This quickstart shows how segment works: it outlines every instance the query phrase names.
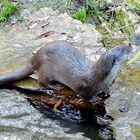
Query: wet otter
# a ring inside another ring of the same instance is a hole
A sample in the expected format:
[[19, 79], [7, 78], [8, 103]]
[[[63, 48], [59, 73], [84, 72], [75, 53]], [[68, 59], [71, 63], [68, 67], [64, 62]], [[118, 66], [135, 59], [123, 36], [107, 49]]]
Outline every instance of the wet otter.
[[115, 78], [120, 66], [132, 49], [131, 45], [123, 45], [117, 46], [109, 50], [103, 54], [95, 64], [86, 59], [84, 55], [79, 51], [70, 43], [63, 41], [57, 41], [49, 44], [42, 48], [26, 63], [17, 69], [12, 72], [0, 76], [0, 84], [5, 84], [14, 81], [22, 79], [32, 74], [36, 71], [37, 71], [38, 81], [41, 86], [45, 88], [51, 88], [60, 89], [58, 88], [62, 86], [60, 84], [54, 85], [55, 81], [67, 86], [77, 93], [78, 94], [85, 98], [89, 99], [99, 91], [103, 91], [107, 93], [109, 92], [109, 87], [112, 82]]

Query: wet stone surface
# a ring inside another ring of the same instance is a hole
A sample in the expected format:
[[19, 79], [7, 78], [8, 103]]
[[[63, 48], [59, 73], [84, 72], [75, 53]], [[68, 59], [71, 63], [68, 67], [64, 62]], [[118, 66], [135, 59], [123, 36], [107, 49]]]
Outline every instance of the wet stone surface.
[[[11, 24], [0, 28], [0, 70], [0, 74], [10, 71], [31, 57], [33, 52], [34, 52], [45, 44], [51, 41], [56, 40], [66, 40], [70, 42], [74, 42], [78, 44], [78, 49], [84, 53], [85, 53], [88, 58], [94, 61], [98, 59], [101, 54], [105, 51], [101, 42], [101, 34], [97, 31], [93, 25], [87, 24], [83, 24], [79, 21], [72, 19], [68, 14], [64, 13], [60, 13], [49, 8], [42, 8], [37, 10], [31, 6], [30, 8], [21, 10], [20, 16], [17, 18], [12, 20]], [[43, 115], [33, 107], [30, 104], [23, 95], [18, 92], [14, 90], [2, 89], [4, 90], [0, 90], [0, 139], [10, 139], [14, 140], [35, 139], [43, 140], [50, 139], [75, 139], [79, 140], [94, 139], [100, 140], [101, 139], [110, 139], [107, 137], [108, 129], [104, 128], [96, 130], [94, 130], [93, 126], [85, 126], [78, 124], [73, 123], [66, 121], [58, 120], [54, 118], [48, 117]], [[139, 129], [140, 125], [140, 79], [140, 64], [139, 60], [132, 65], [128, 68], [124, 68], [122, 74], [117, 78], [115, 83], [112, 88], [113, 92], [111, 96], [106, 102], [106, 106], [108, 114], [112, 116], [114, 120], [111, 125], [115, 133], [115, 136], [117, 140], [123, 139], [121, 140], [129, 139], [136, 140], [140, 138], [140, 133]], [[119, 112], [121, 108], [127, 108], [127, 111], [123, 112]], [[20, 22], [22, 18], [23, 22]]]

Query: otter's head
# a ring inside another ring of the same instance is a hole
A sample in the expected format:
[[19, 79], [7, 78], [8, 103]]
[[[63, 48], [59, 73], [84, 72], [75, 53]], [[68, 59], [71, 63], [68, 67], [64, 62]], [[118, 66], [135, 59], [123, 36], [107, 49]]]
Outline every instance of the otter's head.
[[122, 63], [127, 59], [129, 55], [132, 50], [132, 46], [130, 44], [128, 45], [119, 45], [107, 51], [102, 55], [98, 61], [97, 66], [98, 64], [98, 69], [101, 74], [100, 74], [102, 78], [102, 80], [106, 85], [111, 84], [114, 79], [115, 79], [116, 75], [119, 70]]
[[127, 45], [120, 45], [116, 46], [113, 48], [104, 53], [101, 57], [102, 60], [102, 57], [104, 61], [108, 61], [106, 62], [110, 64], [108, 65], [112, 65], [113, 68], [114, 65], [118, 65], [125, 61], [128, 57], [132, 50], [132, 48], [131, 44]]

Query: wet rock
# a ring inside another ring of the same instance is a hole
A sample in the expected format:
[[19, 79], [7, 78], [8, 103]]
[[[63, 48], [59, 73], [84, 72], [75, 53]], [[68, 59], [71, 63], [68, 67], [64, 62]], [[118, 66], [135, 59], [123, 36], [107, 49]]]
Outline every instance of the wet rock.
[[131, 128], [132, 132], [135, 136], [140, 138], [140, 125], [136, 124], [131, 124]]
[[[136, 88], [140, 83], [138, 82], [137, 81], [138, 76], [136, 73], [137, 77], [134, 81], [133, 77], [133, 73], [131, 76], [132, 76], [133, 81], [127, 79], [125, 83], [120, 83], [121, 86], [118, 85], [120, 84], [116, 81], [112, 88], [114, 89], [113, 92], [114, 92], [108, 100], [107, 103], [107, 111], [114, 119], [114, 120], [111, 125], [115, 130], [116, 134], [116, 138], [117, 140], [124, 139], [124, 140], [129, 139], [137, 139], [135, 135], [132, 132], [130, 127], [133, 124], [140, 124], [139, 114], [140, 112], [139, 102], [140, 98], [139, 98], [140, 96], [136, 93], [138, 93], [139, 89], [136, 90]], [[123, 105], [127, 105], [128, 108], [129, 106], [129, 110], [126, 109], [126, 112], [123, 112], [123, 113], [119, 111], [120, 107], [121, 106], [125, 106]], [[123, 87], [122, 89], [120, 88]], [[131, 122], [131, 125], [130, 124]]]
[[112, 129], [108, 128], [101, 128], [99, 132], [99, 136], [104, 139], [107, 140], [115, 140], [114, 135]]
[[128, 108], [126, 105], [122, 105], [124, 106], [121, 106], [120, 110], [119, 108], [120, 112], [124, 112], [122, 113], [127, 112], [128, 112], [129, 109]]

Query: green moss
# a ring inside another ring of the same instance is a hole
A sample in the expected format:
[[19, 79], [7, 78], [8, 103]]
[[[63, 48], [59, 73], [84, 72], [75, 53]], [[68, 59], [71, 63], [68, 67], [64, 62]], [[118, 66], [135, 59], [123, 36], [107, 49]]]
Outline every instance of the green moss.
[[[78, 13], [78, 18], [75, 19], [78, 19], [80, 15], [80, 18], [81, 16], [83, 21], [88, 20], [92, 21], [97, 24], [100, 23], [105, 22], [103, 21], [107, 21], [108, 17], [108, 13], [104, 14], [103, 14], [102, 10], [109, 4], [105, 2], [104, 1], [104, 5], [101, 6], [100, 4], [100, 0], [88, 0], [84, 1], [85, 0], [81, 1], [82, 3], [82, 8], [80, 8], [75, 12], [74, 16], [74, 18], [76, 14], [76, 18]], [[80, 19], [81, 21], [81, 18]]]
[[134, 26], [131, 20], [128, 15], [128, 11], [136, 11], [140, 9], [140, 0], [125, 0], [125, 2], [119, 5], [113, 5], [112, 3], [104, 2], [100, 1], [102, 0], [81, 0], [82, 5], [81, 3], [82, 8], [79, 9], [75, 12], [74, 17], [79, 20], [83, 22], [89, 22], [95, 24], [99, 26], [103, 26], [106, 29], [110, 36], [113, 36], [113, 32], [118, 32], [119, 30], [123, 32], [125, 35], [127, 40], [131, 40], [131, 36], [134, 30]]
[[86, 10], [85, 8], [80, 8], [75, 12], [74, 17], [74, 18], [80, 20], [82, 22], [84, 22], [85, 21], [87, 17]]
[[140, 125], [135, 124], [131, 124], [130, 126], [133, 133], [136, 137], [140, 137]]
[[131, 39], [132, 34], [134, 31], [134, 26], [132, 22], [129, 18], [127, 14], [127, 11], [126, 13], [124, 9], [124, 11], [119, 7], [117, 7], [114, 12], [114, 18], [118, 24], [119, 28], [126, 34], [130, 37], [128, 38]]
[[125, 0], [125, 2], [126, 4], [130, 4], [131, 6], [130, 8], [133, 12], [135, 10], [139, 10], [140, 8], [140, 0]]
[[7, 0], [2, 0], [1, 3], [0, 17], [0, 22], [3, 22], [11, 15], [18, 9], [18, 2], [10, 2]]

